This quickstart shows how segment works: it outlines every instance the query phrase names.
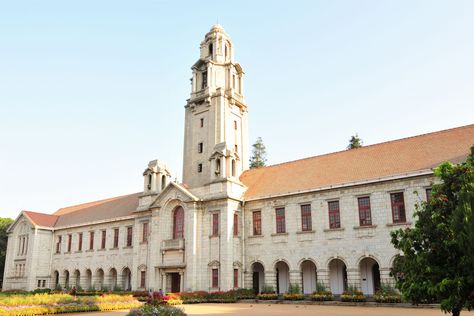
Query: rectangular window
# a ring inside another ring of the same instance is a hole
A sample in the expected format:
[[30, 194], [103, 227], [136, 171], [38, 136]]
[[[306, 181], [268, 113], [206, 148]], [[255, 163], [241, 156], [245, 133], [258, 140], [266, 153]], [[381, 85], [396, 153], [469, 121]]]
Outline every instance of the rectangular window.
[[69, 234], [68, 237], [68, 242], [67, 251], [70, 252], [71, 252], [72, 240], [72, 234]]
[[200, 164], [202, 163], [198, 164], [198, 172], [201, 173], [202, 171], [202, 164]]
[[275, 209], [276, 217], [276, 233], [284, 233], [286, 232], [285, 221], [285, 209], [283, 208], [277, 208]]
[[42, 280], [42, 287], [44, 288], [46, 285], [46, 280]]
[[118, 248], [119, 240], [119, 230], [120, 229], [116, 228], [114, 230], [114, 242], [113, 246], [114, 248]]
[[406, 218], [404, 200], [403, 192], [398, 192], [400, 193], [392, 193], [391, 196], [391, 203], [392, 211], [393, 223], [404, 223], [406, 222]]
[[145, 288], [146, 284], [146, 271], [140, 271], [140, 286], [141, 288]]
[[41, 280], [38, 280], [37, 283], [37, 287], [40, 288], [41, 286]]
[[372, 225], [371, 213], [370, 198], [371, 197], [362, 197], [358, 198], [359, 218], [359, 225], [362, 226], [368, 226]]
[[101, 249], [105, 249], [106, 247], [106, 230], [102, 230], [101, 235]]
[[253, 214], [253, 235], [260, 235], [262, 234], [261, 227], [261, 211], [254, 211]]
[[127, 227], [127, 241], [126, 246], [131, 248], [132, 244], [133, 228], [130, 226], [131, 227]]
[[62, 236], [58, 236], [56, 247], [56, 253], [60, 253], [61, 251]]
[[234, 236], [238, 236], [238, 223], [239, 225], [238, 214], [236, 213], [234, 213], [233, 220], [233, 234]]
[[207, 71], [206, 71], [202, 73], [202, 82], [201, 89], [203, 89], [207, 87]]
[[93, 250], [94, 248], [94, 232], [90, 232], [89, 243], [89, 250]]
[[427, 188], [426, 191], [426, 201], [429, 203], [431, 199], [432, 188], [431, 190], [431, 188]]
[[212, 269], [212, 288], [218, 288], [219, 282], [218, 269]]
[[199, 143], [198, 144], [198, 153], [202, 153], [203, 151], [203, 143], [201, 142]]
[[301, 215], [302, 227], [302, 231], [311, 231], [312, 229], [312, 224], [311, 209], [311, 205], [309, 204], [304, 204], [306, 205], [301, 205]]
[[234, 130], [237, 130], [238, 128], [237, 120], [236, 122], [234, 119]]
[[78, 251], [82, 251], [83, 235], [83, 233], [79, 233], [78, 236]]
[[233, 281], [234, 285], [233, 284], [234, 288], [238, 288], [239, 287], [239, 283], [238, 281], [239, 277], [239, 273], [238, 269], [234, 269], [234, 277]]
[[212, 216], [212, 236], [218, 236], [219, 234], [219, 214], [217, 213], [213, 213]]
[[200, 126], [201, 128], [204, 127], [204, 118], [201, 118], [200, 121]]
[[148, 241], [148, 237], [149, 231], [148, 233], [149, 228], [149, 224], [148, 222], [144, 222], [143, 225], [143, 229], [142, 242], [146, 242]]
[[329, 201], [328, 204], [329, 219], [330, 229], [336, 229], [341, 227], [340, 218], [339, 201]]

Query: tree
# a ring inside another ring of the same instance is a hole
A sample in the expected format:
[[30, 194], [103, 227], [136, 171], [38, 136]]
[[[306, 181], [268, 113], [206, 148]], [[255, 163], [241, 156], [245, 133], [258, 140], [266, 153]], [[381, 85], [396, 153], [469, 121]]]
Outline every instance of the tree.
[[0, 218], [0, 286], [3, 282], [3, 278], [5, 261], [8, 237], [6, 232], [8, 228], [13, 222], [13, 220], [9, 218]]
[[415, 213], [417, 220], [414, 228], [401, 229], [391, 233], [392, 242], [396, 249], [401, 250], [402, 254], [397, 257], [392, 271], [397, 278], [397, 286], [405, 297], [414, 303], [435, 302], [440, 302], [442, 310], [458, 316], [463, 308], [470, 309], [474, 307], [474, 147], [471, 147], [471, 153], [464, 163], [454, 165], [450, 163], [444, 163], [435, 169], [435, 174], [442, 182], [433, 186], [431, 196], [428, 202], [417, 205]]
[[250, 163], [250, 169], [257, 168], [259, 168], [265, 166], [267, 160], [266, 157], [266, 149], [265, 145], [264, 145], [261, 137], [258, 137], [256, 141], [252, 146], [252, 155], [249, 161]]
[[348, 144], [347, 149], [352, 149], [359, 148], [363, 146], [363, 142], [361, 138], [359, 137], [357, 133], [353, 136], [352, 135], [349, 141], [349, 146]]

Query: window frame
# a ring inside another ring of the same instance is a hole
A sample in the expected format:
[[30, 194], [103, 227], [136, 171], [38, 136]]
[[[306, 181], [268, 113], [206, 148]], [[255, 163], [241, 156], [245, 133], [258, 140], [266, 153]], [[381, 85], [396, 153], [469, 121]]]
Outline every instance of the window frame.
[[286, 233], [286, 224], [285, 211], [285, 207], [279, 207], [275, 208], [276, 230], [277, 235], [278, 234], [282, 234]]
[[67, 252], [71, 252], [72, 248], [72, 234], [68, 234], [68, 241]]
[[235, 288], [239, 288], [239, 270], [238, 268], [234, 268], [233, 273], [233, 287]]
[[[390, 198], [392, 214], [392, 223], [395, 224], [400, 224], [407, 223], [406, 218], [406, 210], [404, 198], [404, 192], [402, 191], [400, 192], [394, 192], [390, 193]], [[396, 201], [394, 200], [395, 196], [401, 196], [401, 201]], [[400, 210], [400, 206], [402, 207]], [[398, 217], [397, 221], [396, 217]]]
[[78, 234], [78, 251], [82, 251], [83, 245], [83, 233], [81, 232], [79, 233]]
[[427, 188], [425, 190], [426, 198], [426, 202], [429, 203], [430, 203], [432, 196], [431, 197], [432, 191], [432, 187]]
[[[312, 215], [311, 204], [307, 203], [309, 204], [304, 204], [300, 205], [301, 219], [301, 231], [312, 231]], [[308, 207], [309, 209], [306, 208]]]
[[89, 234], [89, 250], [93, 250], [94, 248], [94, 237], [95, 233], [94, 231], [90, 231]]
[[106, 230], [101, 230], [101, 249], [106, 249]]
[[133, 226], [127, 226], [126, 244], [126, 247], [132, 247], [133, 243]]
[[113, 248], [118, 248], [119, 246], [119, 228], [114, 228], [114, 239]]
[[252, 212], [252, 222], [253, 236], [261, 236], [262, 234], [262, 217], [261, 210], [257, 210]]
[[211, 236], [215, 237], [219, 236], [220, 223], [220, 219], [219, 212], [213, 212], [211, 215]]
[[[341, 227], [340, 206], [339, 200], [331, 200], [333, 201], [328, 201], [328, 211], [329, 225], [329, 229], [340, 229]], [[337, 208], [333, 207], [337, 204]]]
[[238, 236], [239, 230], [238, 225], [239, 227], [239, 216], [237, 212], [234, 212], [233, 219], [233, 236]]
[[218, 288], [219, 286], [219, 269], [217, 268], [213, 268], [211, 271], [211, 287], [214, 288]]
[[148, 242], [149, 230], [149, 222], [147, 221], [142, 223], [142, 243], [146, 243]]
[[[372, 226], [371, 204], [370, 196], [362, 196], [357, 198], [358, 208], [359, 222], [359, 226], [363, 227], [364, 226]], [[369, 202], [365, 205], [361, 204], [362, 200], [363, 201], [366, 200]]]

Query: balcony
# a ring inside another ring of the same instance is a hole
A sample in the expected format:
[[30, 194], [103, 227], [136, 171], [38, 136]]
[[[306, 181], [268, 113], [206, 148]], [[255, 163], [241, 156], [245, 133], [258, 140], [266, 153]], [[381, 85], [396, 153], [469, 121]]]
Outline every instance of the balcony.
[[184, 250], [184, 239], [169, 239], [171, 240], [166, 240], [162, 241], [162, 245], [161, 249], [162, 251], [171, 250]]

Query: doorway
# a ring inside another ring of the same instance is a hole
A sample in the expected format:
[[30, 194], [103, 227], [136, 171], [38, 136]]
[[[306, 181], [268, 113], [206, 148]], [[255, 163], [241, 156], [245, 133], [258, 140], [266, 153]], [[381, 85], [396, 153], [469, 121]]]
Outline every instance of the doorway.
[[170, 273], [171, 285], [171, 291], [172, 293], [176, 293], [180, 292], [180, 288], [181, 278], [179, 273]]

